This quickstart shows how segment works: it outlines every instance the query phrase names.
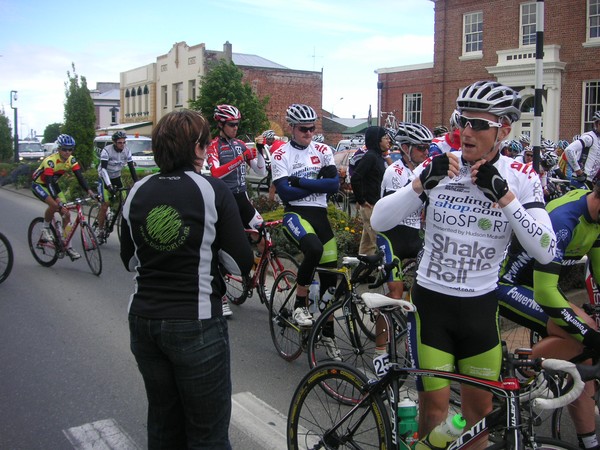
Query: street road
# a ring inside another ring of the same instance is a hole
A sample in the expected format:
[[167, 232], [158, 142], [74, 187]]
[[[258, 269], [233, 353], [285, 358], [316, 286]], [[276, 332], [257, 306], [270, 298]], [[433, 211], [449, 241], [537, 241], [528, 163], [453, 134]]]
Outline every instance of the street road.
[[[49, 268], [41, 267], [33, 258], [27, 245], [27, 228], [32, 219], [43, 214], [44, 204], [29, 195], [29, 191], [0, 188], [0, 228], [10, 241], [15, 252], [15, 263], [9, 278], [0, 285], [0, 435], [0, 449], [58, 449], [87, 448], [81, 442], [90, 442], [97, 433], [120, 444], [116, 448], [146, 448], [146, 398], [142, 380], [130, 351], [127, 321], [127, 306], [133, 287], [133, 274], [125, 271], [120, 260], [116, 233], [102, 248], [103, 270], [99, 278], [91, 274], [84, 257], [72, 263], [67, 257]], [[267, 311], [255, 295], [240, 307], [232, 306], [235, 315], [229, 320], [231, 345], [234, 413], [232, 418], [231, 435], [233, 448], [256, 449], [285, 447], [285, 416], [295, 386], [309, 368], [305, 355], [293, 363], [287, 363], [277, 356], [270, 337]], [[75, 247], [82, 253], [77, 237]]]

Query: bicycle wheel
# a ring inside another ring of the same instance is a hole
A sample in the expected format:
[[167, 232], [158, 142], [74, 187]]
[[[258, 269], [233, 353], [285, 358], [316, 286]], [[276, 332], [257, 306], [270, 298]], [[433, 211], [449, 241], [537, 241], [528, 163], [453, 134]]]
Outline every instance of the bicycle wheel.
[[285, 270], [288, 270], [297, 273], [299, 265], [295, 258], [287, 252], [275, 250], [272, 250], [267, 257], [263, 259], [260, 265], [257, 269], [259, 272], [257, 291], [260, 300], [268, 309], [269, 305], [270, 290], [267, 286], [271, 285], [279, 274]]
[[122, 214], [122, 210], [120, 210], [118, 215], [115, 221], [114, 228], [116, 228], [119, 244], [121, 241], [121, 228]]
[[[577, 438], [574, 423], [567, 407], [555, 409], [552, 413], [551, 422], [551, 427], [552, 437], [561, 441], [572, 442], [576, 442]], [[594, 397], [596, 404], [596, 408], [598, 408], [599, 396], [597, 384], [596, 386], [596, 390]], [[599, 425], [600, 419], [597, 414], [593, 414], [596, 419], [596, 429]]]
[[284, 271], [276, 277], [271, 293], [269, 305], [269, 323], [272, 339], [275, 347], [278, 353], [284, 360], [289, 361], [295, 360], [302, 353], [305, 330], [294, 323], [292, 317], [294, 309], [296, 286], [296, 273], [289, 271]]
[[49, 230], [53, 238], [52, 242], [42, 239], [42, 232], [44, 225], [44, 218], [38, 217], [31, 222], [28, 231], [28, 242], [30, 250], [35, 260], [42, 266], [49, 267], [55, 264], [59, 256], [56, 246], [58, 239], [57, 233], [51, 223]]
[[99, 245], [96, 236], [91, 227], [88, 223], [80, 223], [81, 231], [81, 241], [86, 260], [93, 274], [99, 276], [102, 270], [102, 259]]
[[[562, 441], [550, 438], [538, 436], [533, 436], [531, 440], [524, 439], [522, 443], [524, 449], [547, 450], [579, 450], [579, 447]], [[507, 442], [499, 442], [486, 448], [489, 450], [501, 450], [509, 447]]]
[[88, 212], [88, 223], [91, 224], [92, 229], [94, 232], [98, 232], [97, 226], [98, 227], [97, 221], [97, 217], [99, 209], [99, 204], [95, 203], [90, 206], [90, 208]]
[[[336, 343], [341, 355], [342, 361], [354, 367], [370, 379], [376, 378], [373, 366], [373, 361], [375, 350], [375, 340], [371, 338], [375, 333], [375, 321], [371, 322], [372, 329], [365, 333], [360, 325], [361, 319], [356, 303], [346, 299], [333, 304], [323, 312], [313, 327], [308, 344], [308, 359], [310, 368], [332, 361], [327, 352], [327, 348], [321, 342], [325, 327], [332, 327], [327, 323], [333, 323], [333, 330]], [[410, 365], [410, 361], [408, 349], [407, 328], [406, 320], [401, 313], [382, 313], [387, 314], [393, 326], [397, 352], [396, 358], [398, 363], [404, 365]]]
[[223, 276], [226, 286], [226, 296], [228, 300], [232, 303], [236, 305], [241, 305], [246, 301], [249, 292], [248, 287], [250, 284], [250, 280], [248, 276], [236, 275], [225, 273]]
[[[358, 407], [355, 402], [365, 396], [367, 381], [365, 377], [354, 369], [343, 364], [326, 364], [312, 370], [302, 379], [293, 396], [288, 414], [287, 431], [288, 449], [321, 448], [350, 449], [371, 449], [392, 448], [391, 433], [387, 411], [380, 397], [376, 395], [370, 396]], [[325, 393], [321, 386], [324, 383], [335, 387], [336, 391], [342, 393], [349, 399], [356, 399], [354, 402], [340, 402]]]
[[11, 245], [7, 238], [0, 232], [0, 283], [6, 280], [12, 269], [13, 264], [14, 260], [14, 256]]

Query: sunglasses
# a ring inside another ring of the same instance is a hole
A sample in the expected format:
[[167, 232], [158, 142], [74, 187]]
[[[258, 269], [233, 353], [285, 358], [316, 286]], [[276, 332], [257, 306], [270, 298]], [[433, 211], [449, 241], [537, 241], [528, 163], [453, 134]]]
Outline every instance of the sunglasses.
[[503, 125], [500, 123], [481, 118], [469, 118], [459, 115], [458, 118], [458, 123], [459, 127], [463, 129], [469, 126], [475, 131], [485, 131], [490, 129], [491, 127], [496, 128], [501, 128]]
[[116, 144], [121, 145], [125, 145], [126, 143], [126, 141], [117, 141]]
[[239, 127], [239, 122], [226, 122], [226, 125], [233, 128], [238, 127]]
[[297, 126], [298, 130], [303, 133], [310, 132], [315, 132], [316, 128], [315, 126], [307, 127], [301, 126]]
[[429, 146], [427, 145], [413, 145], [412, 147], [420, 151], [429, 151]]
[[60, 148], [60, 150], [68, 152], [72, 152], [75, 150], [72, 148]]

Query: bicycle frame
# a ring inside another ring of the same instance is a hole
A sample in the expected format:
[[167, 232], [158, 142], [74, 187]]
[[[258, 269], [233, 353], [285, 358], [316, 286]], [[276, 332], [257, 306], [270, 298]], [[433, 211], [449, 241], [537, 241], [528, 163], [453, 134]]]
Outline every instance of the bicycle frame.
[[55, 217], [53, 217], [53, 225], [56, 231], [59, 238], [59, 243], [62, 247], [63, 252], [65, 248], [67, 248], [77, 229], [81, 223], [86, 223], [85, 217], [83, 213], [82, 204], [91, 199], [78, 199], [74, 201], [64, 205], [70, 211], [76, 211], [76, 215], [75, 219], [71, 222], [72, 224], [71, 228], [67, 236], [63, 237], [61, 233], [58, 232], [57, 222]]

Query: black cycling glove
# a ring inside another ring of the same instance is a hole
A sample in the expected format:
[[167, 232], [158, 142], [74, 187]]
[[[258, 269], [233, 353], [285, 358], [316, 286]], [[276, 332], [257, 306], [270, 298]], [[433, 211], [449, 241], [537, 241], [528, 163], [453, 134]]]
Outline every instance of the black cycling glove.
[[289, 185], [293, 187], [300, 187], [299, 178], [300, 177], [294, 176], [289, 176], [288, 179]]
[[449, 158], [447, 154], [443, 154], [432, 158], [431, 162], [426, 166], [419, 176], [422, 185], [425, 190], [433, 189], [441, 180], [447, 176], [450, 166]]
[[317, 179], [326, 178], [334, 178], [338, 174], [337, 169], [335, 165], [329, 165], [321, 168], [317, 176]]
[[507, 182], [493, 165], [489, 163], [485, 163], [479, 167], [475, 183], [488, 199], [497, 203], [500, 198], [507, 194], [509, 190]]
[[573, 179], [578, 182], [583, 183], [586, 181], [587, 177], [585, 173], [583, 173], [579, 175], [573, 175]]

